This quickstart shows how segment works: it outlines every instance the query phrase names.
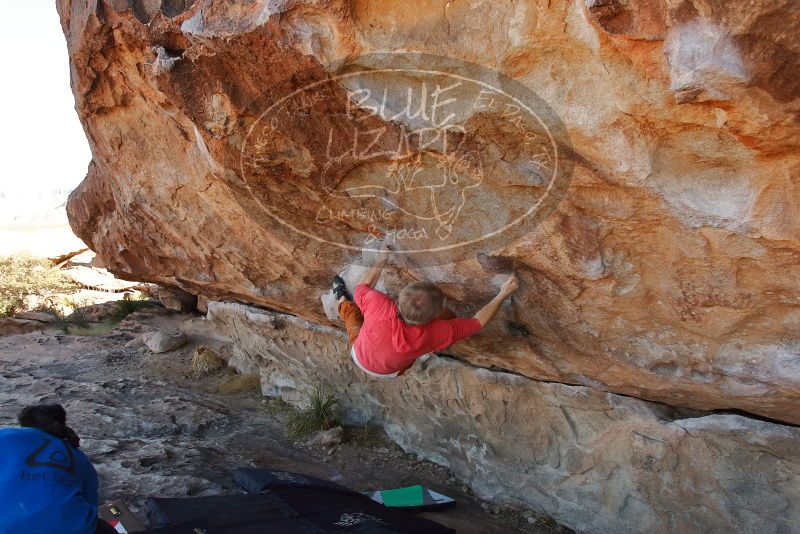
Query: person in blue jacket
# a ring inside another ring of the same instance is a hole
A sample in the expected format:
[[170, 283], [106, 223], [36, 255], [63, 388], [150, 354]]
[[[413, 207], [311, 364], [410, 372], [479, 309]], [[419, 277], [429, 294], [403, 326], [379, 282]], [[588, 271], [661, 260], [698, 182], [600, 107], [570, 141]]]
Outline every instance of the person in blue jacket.
[[98, 479], [96, 471], [87, 456], [79, 448], [79, 437], [66, 424], [66, 412], [61, 405], [40, 405], [26, 407], [17, 417], [22, 428], [0, 428], [0, 534], [33, 534], [37, 533], [86, 534], [116, 532], [107, 522], [98, 519]]

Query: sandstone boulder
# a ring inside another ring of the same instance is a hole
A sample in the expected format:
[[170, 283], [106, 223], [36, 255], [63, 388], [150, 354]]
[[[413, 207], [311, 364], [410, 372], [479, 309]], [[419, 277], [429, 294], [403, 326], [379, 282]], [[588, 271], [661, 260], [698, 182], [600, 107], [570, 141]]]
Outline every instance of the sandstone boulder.
[[[86, 179], [67, 204], [72, 227], [114, 273], [224, 300], [240, 300], [331, 324], [319, 303], [333, 273], [345, 270], [376, 235], [394, 238], [399, 264], [385, 279], [390, 292], [423, 277], [441, 284], [455, 310], [467, 315], [486, 302], [505, 275], [516, 273], [522, 287], [489, 329], [450, 352], [473, 364], [512, 371], [531, 378], [575, 384], [678, 405], [706, 409], [737, 409], [800, 424], [800, 315], [799, 132], [797, 14], [795, 1], [758, 0], [744, 4], [691, 0], [468, 2], [253, 1], [124, 2], [57, 0], [68, 45], [76, 105], [94, 155]], [[418, 246], [476, 234], [492, 246], [466, 246], [453, 257]], [[540, 124], [520, 117], [524, 102], [537, 102]], [[493, 88], [466, 101], [477, 80]], [[402, 97], [410, 87], [418, 99], [408, 106]], [[448, 111], [449, 97], [470, 104]], [[545, 170], [572, 171], [550, 179]]]
[[157, 298], [167, 309], [180, 312], [187, 312], [195, 310], [197, 305], [197, 297], [179, 289], [163, 287], [158, 287], [157, 292]]
[[208, 298], [202, 295], [197, 295], [197, 303], [196, 308], [199, 313], [203, 314], [207, 313]]
[[179, 331], [161, 331], [143, 334], [140, 339], [146, 347], [153, 353], [163, 353], [175, 350], [186, 344], [188, 340], [185, 334]]
[[27, 312], [22, 312], [15, 315], [16, 318], [44, 323], [49, 323], [56, 320], [56, 316], [51, 313], [45, 312], [29, 311], [25, 311]]
[[4, 336], [22, 334], [38, 331], [43, 329], [45, 325], [41, 321], [12, 317], [0, 319], [0, 336]]

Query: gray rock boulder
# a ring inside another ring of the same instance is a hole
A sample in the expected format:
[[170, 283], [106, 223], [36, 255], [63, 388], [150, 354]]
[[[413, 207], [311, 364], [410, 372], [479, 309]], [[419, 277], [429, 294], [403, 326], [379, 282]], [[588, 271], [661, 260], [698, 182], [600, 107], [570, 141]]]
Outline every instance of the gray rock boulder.
[[148, 349], [154, 353], [163, 353], [172, 351], [184, 346], [187, 342], [187, 337], [183, 332], [177, 331], [161, 331], [143, 334], [141, 340]]

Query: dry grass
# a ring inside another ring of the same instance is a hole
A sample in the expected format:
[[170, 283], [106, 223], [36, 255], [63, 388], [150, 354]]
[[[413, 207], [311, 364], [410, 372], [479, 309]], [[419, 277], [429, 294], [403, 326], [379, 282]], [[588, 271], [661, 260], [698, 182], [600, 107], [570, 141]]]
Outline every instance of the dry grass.
[[192, 359], [191, 366], [194, 376], [198, 378], [218, 370], [226, 366], [227, 364], [226, 360], [220, 356], [210, 348], [203, 345], [196, 348]]
[[225, 394], [247, 392], [260, 392], [260, 377], [256, 375], [237, 375], [232, 376], [231, 378], [217, 388], [216, 392]]
[[290, 415], [287, 422], [287, 429], [290, 436], [295, 439], [302, 438], [315, 431], [328, 429], [338, 425], [338, 422], [333, 413], [333, 407], [336, 403], [336, 399], [320, 385], [315, 386], [317, 387], [307, 389], [305, 393], [308, 401], [308, 406]]

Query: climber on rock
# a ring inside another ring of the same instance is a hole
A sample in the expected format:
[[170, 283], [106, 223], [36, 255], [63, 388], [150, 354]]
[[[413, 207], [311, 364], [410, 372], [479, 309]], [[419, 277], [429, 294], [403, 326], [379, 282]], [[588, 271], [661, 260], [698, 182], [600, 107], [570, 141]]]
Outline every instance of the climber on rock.
[[497, 296], [472, 317], [459, 319], [451, 310], [443, 307], [444, 293], [435, 285], [428, 282], [416, 282], [408, 285], [400, 292], [397, 304], [385, 294], [374, 289], [388, 258], [388, 250], [385, 246], [377, 262], [360, 280], [350, 301], [343, 279], [339, 276], [334, 277], [332, 292], [338, 301], [338, 311], [346, 326], [349, 340], [351, 356], [358, 367], [370, 376], [385, 378], [400, 376], [411, 367], [417, 358], [429, 353], [441, 350], [479, 331], [495, 317], [503, 302], [518, 288], [518, 280], [513, 276], [504, 282]]

